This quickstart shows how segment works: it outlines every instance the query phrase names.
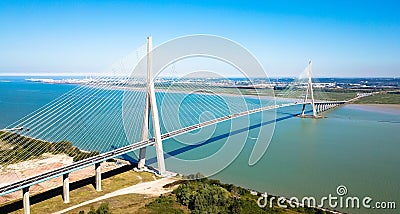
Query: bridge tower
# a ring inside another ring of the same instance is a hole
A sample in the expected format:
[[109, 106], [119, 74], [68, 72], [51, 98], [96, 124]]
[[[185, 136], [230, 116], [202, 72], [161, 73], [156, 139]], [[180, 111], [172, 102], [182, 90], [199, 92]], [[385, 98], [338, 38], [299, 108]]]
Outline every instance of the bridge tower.
[[[147, 70], [146, 93], [144, 113], [142, 131], [142, 140], [149, 140], [149, 126], [150, 120], [152, 121], [153, 133], [154, 138], [155, 142], [156, 152], [159, 174], [161, 175], [165, 175], [165, 165], [163, 148], [161, 136], [159, 117], [157, 105], [156, 100], [154, 84], [152, 66], [152, 38], [150, 35], [147, 39]], [[145, 169], [145, 163], [146, 147], [140, 149], [139, 156], [138, 169]], [[151, 114], [149, 113], [151, 109]]]
[[317, 113], [314, 98], [312, 83], [312, 62], [310, 59], [308, 69], [308, 85], [306, 91], [304, 102], [302, 109], [301, 117], [306, 117], [305, 114], [305, 108], [308, 97], [309, 92], [311, 97], [311, 102], [313, 113], [312, 117], [315, 118], [319, 117], [317, 115]]

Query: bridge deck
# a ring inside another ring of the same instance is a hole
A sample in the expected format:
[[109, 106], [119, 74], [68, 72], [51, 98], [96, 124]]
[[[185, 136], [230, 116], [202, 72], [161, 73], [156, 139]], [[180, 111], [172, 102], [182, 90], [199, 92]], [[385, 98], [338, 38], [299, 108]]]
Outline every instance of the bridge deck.
[[[27, 178], [4, 186], [0, 187], [0, 196], [19, 190], [23, 188], [28, 187], [59, 176], [87, 167], [94, 164], [102, 162], [107, 160], [133, 151], [141, 148], [149, 146], [154, 144], [154, 139], [148, 139], [123, 147], [107, 152], [98, 155], [79, 161], [72, 163], [68, 165]], [[160, 137], [164, 140], [196, 129], [197, 129], [214, 124], [224, 121], [259, 112], [264, 111], [297, 105], [310, 104], [310, 102], [298, 102], [300, 103], [295, 103], [276, 105], [263, 107], [234, 114], [218, 118], [212, 120], [197, 124], [177, 130], [164, 134]], [[334, 101], [332, 102], [316, 102], [316, 104], [321, 104], [338, 103], [343, 104], [347, 101]]]

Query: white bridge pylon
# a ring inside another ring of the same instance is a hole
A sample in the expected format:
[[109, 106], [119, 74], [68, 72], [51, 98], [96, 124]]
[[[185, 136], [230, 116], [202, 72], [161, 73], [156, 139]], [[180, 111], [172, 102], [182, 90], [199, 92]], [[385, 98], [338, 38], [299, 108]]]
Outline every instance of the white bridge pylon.
[[300, 117], [306, 117], [305, 114], [305, 108], [308, 97], [309, 92], [310, 93], [311, 103], [313, 113], [312, 117], [315, 118], [317, 118], [318, 117], [315, 103], [313, 91], [312, 82], [312, 62], [310, 59], [308, 69], [308, 85], [307, 87], [303, 105], [302, 110]]
[[[153, 74], [152, 65], [152, 38], [150, 35], [147, 39], [147, 71], [146, 94], [146, 98], [144, 112], [142, 132], [142, 140], [149, 140], [149, 124], [151, 119], [152, 123], [154, 140], [155, 140], [156, 154], [158, 166], [159, 175], [164, 176], [166, 171], [163, 148], [161, 134], [159, 117], [155, 93]], [[146, 147], [140, 149], [139, 155], [138, 168], [140, 169], [144, 169], [145, 165]], [[151, 114], [149, 113], [151, 108]]]

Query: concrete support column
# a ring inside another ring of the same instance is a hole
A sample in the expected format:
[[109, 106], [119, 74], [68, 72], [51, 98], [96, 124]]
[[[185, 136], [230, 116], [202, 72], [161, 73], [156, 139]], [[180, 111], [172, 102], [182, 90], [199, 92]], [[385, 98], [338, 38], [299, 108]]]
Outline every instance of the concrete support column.
[[95, 181], [96, 191], [101, 191], [101, 167], [100, 163], [96, 163], [95, 166]]
[[[138, 165], [138, 169], [143, 169], [145, 166], [145, 161], [146, 151], [146, 147], [142, 148], [140, 148], [139, 157]], [[141, 139], [144, 140], [146, 139]], [[143, 137], [143, 134], [142, 135]]]
[[63, 174], [63, 197], [64, 203], [68, 203], [70, 202], [69, 191], [69, 173], [65, 174]]
[[31, 187], [26, 187], [22, 189], [23, 195], [23, 206], [24, 214], [30, 214], [30, 205], [29, 192], [29, 188]]

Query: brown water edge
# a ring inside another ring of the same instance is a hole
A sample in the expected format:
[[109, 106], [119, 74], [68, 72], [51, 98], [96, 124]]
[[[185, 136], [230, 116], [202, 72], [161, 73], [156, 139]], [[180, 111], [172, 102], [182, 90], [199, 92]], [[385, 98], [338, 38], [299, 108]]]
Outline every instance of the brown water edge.
[[400, 114], [400, 104], [349, 104], [348, 106], [354, 109], [367, 111], [374, 112], [383, 113]]

